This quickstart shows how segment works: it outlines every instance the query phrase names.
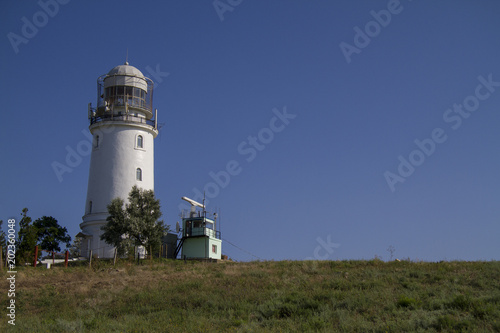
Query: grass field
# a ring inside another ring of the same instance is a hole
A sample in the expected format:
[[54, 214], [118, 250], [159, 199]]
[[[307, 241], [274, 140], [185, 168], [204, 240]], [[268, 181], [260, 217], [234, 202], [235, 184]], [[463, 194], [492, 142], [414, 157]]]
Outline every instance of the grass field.
[[1, 301], [3, 310], [0, 328], [3, 332], [300, 332], [500, 332], [500, 262], [447, 262], [433, 263], [404, 261], [384, 262], [379, 260], [361, 261], [275, 261], [241, 263], [231, 262], [211, 263], [164, 260], [151, 262], [147, 261], [140, 265], [120, 261], [115, 268], [108, 262], [96, 262], [91, 270], [86, 266], [48, 269], [27, 267], [18, 269], [16, 284], [16, 326], [7, 325], [7, 286], [5, 268], [1, 274]]

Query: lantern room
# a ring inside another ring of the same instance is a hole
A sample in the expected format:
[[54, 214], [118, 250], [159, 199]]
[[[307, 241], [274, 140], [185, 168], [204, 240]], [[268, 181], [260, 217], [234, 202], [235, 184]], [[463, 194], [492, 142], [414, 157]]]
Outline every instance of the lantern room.
[[142, 118], [151, 119], [153, 115], [152, 109], [153, 83], [150, 79], [145, 77], [139, 69], [129, 65], [127, 61], [124, 65], [120, 65], [113, 68], [105, 75], [98, 78], [98, 95], [96, 112], [95, 116], [100, 117], [107, 117], [125, 115], [129, 115]]

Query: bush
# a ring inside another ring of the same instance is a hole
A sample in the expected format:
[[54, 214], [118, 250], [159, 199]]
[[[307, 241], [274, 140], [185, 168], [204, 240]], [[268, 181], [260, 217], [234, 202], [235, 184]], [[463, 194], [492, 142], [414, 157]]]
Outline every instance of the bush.
[[397, 302], [397, 306], [399, 307], [415, 309], [416, 308], [420, 305], [420, 302], [419, 301], [409, 297], [402, 295], [398, 298]]

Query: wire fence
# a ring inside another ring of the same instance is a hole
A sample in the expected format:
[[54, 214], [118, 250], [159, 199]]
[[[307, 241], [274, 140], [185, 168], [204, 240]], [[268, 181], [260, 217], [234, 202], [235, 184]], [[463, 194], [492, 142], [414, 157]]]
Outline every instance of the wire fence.
[[[36, 267], [41, 264], [49, 265], [52, 258], [52, 265], [63, 262], [61, 261], [64, 257], [64, 266], [67, 267], [69, 261], [88, 261], [90, 267], [92, 267], [92, 261], [101, 259], [112, 260], [115, 265], [117, 259], [122, 259], [127, 258], [131, 260], [162, 258], [176, 259], [173, 255], [175, 252], [175, 248], [171, 248], [168, 243], [163, 243], [158, 249], [153, 252], [151, 249], [149, 252], [143, 247], [134, 246], [134, 250], [123, 256], [118, 256], [116, 249], [111, 247], [108, 245], [97, 248], [87, 249], [85, 254], [79, 253], [70, 255], [70, 251], [59, 252], [42, 249], [38, 246], [35, 246], [32, 253], [27, 256], [32, 259], [31, 262], [23, 263], [26, 265]], [[220, 238], [226, 243], [258, 260], [263, 260], [263, 259], [247, 250], [246, 250], [226, 239]], [[0, 246], [0, 268], [7, 267], [8, 261], [7, 255], [3, 255], [4, 251]], [[51, 258], [40, 259], [43, 255], [44, 252], [50, 254]], [[114, 252], [112, 256], [104, 254], [110, 250]], [[228, 259], [227, 255], [223, 254], [221, 259]], [[7, 249], [5, 249], [5, 254], [7, 254]], [[224, 253], [228, 254], [227, 249]]]

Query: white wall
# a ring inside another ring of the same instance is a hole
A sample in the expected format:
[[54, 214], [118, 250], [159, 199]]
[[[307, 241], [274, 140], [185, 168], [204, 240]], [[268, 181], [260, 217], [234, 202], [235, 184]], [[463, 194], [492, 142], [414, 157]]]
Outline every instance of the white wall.
[[[141, 188], [154, 190], [154, 139], [158, 133], [151, 126], [137, 123], [128, 123], [120, 121], [107, 121], [94, 124], [89, 128], [94, 138], [99, 135], [99, 146], [92, 148], [87, 195], [85, 206], [85, 214], [83, 218], [83, 222], [80, 226], [85, 234], [92, 235], [91, 246], [93, 253], [99, 253], [99, 257], [113, 257], [113, 249], [99, 239], [101, 232], [100, 227], [106, 223], [107, 206], [115, 197], [120, 197], [126, 202], [131, 188], [135, 185]], [[137, 135], [143, 135], [143, 149], [137, 147]], [[142, 168], [142, 182], [136, 179], [136, 168]], [[89, 201], [92, 201], [92, 211], [90, 211]]]

